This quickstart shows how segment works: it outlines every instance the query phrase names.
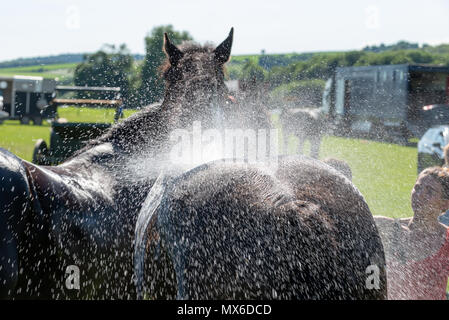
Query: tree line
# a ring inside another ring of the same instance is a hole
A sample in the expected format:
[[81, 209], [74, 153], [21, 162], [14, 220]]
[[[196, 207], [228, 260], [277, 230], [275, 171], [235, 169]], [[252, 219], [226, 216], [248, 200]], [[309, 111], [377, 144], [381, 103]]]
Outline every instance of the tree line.
[[[414, 63], [421, 64], [437, 64], [449, 66], [449, 44], [436, 46], [422, 45], [401, 41], [392, 45], [368, 46], [359, 51], [337, 52], [325, 52], [294, 54], [267, 55], [263, 50], [261, 55], [238, 57], [233, 57], [228, 64], [228, 78], [267, 84], [271, 95], [278, 99], [282, 97], [295, 97], [300, 98], [307, 96], [309, 101], [314, 104], [319, 104], [325, 81], [332, 75], [337, 67], [379, 65]], [[192, 36], [186, 31], [176, 31], [172, 25], [154, 27], [145, 38], [146, 53], [142, 63], [137, 63], [134, 57], [124, 45], [118, 47], [107, 45], [97, 52], [83, 56], [83, 61], [75, 68], [74, 79], [75, 85], [102, 86], [121, 86], [122, 94], [126, 106], [131, 107], [142, 106], [159, 101], [163, 98], [164, 85], [159, 72], [159, 68], [165, 59], [165, 55], [162, 50], [164, 32], [168, 33], [173, 42], [177, 45], [186, 40], [193, 40]]]
[[[164, 89], [164, 85], [159, 72], [159, 68], [162, 64], [165, 58], [165, 54], [162, 50], [164, 33], [167, 33], [174, 44], [179, 45], [182, 41], [193, 40], [192, 36], [186, 31], [175, 31], [172, 25], [154, 27], [145, 38], [146, 53], [142, 63], [137, 63], [134, 57], [124, 43], [118, 47], [111, 45], [105, 45], [98, 51], [92, 54], [85, 54], [81, 63], [77, 65], [74, 71], [74, 84], [78, 86], [99, 86], [120, 87], [122, 97], [125, 107], [138, 107], [160, 101], [163, 97]], [[113, 98], [109, 93], [80, 93], [80, 97], [87, 98]]]
[[[269, 84], [270, 95], [277, 100], [284, 98], [293, 101], [304, 100], [306, 104], [317, 106], [321, 105], [321, 96], [326, 80], [331, 77], [337, 67], [403, 64], [428, 64], [449, 66], [449, 44], [434, 46], [424, 45], [420, 47], [401, 40], [397, 44], [388, 46], [384, 45], [367, 47], [359, 51], [314, 53], [306, 56], [297, 57], [298, 61], [287, 64], [279, 64], [267, 68], [265, 55], [260, 55], [258, 61], [254, 58], [246, 58], [246, 61], [238, 61], [242, 67], [231, 70], [230, 75], [237, 79], [245, 79], [256, 73], [258, 81], [264, 81]], [[291, 61], [295, 55], [286, 55], [285, 58]], [[282, 61], [282, 55], [275, 58]]]

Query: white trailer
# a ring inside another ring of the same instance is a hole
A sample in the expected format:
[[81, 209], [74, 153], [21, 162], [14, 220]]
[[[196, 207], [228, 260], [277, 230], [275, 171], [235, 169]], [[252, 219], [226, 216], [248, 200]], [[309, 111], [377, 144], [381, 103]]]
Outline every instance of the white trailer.
[[2, 120], [8, 119], [11, 120], [19, 120], [24, 124], [28, 124], [31, 119], [35, 125], [41, 125], [42, 119], [55, 117], [56, 107], [47, 107], [55, 95], [56, 81], [52, 79], [44, 79], [43, 77], [25, 76], [16, 75], [11, 77], [0, 76], [0, 99], [2, 102], [0, 109], [2, 115]]

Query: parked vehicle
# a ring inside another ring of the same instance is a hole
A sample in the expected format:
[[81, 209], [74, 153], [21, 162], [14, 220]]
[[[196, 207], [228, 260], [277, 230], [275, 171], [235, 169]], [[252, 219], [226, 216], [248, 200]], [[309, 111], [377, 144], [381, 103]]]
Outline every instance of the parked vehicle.
[[73, 122], [60, 123], [55, 121], [51, 123], [51, 128], [49, 145], [42, 139], [38, 139], [35, 145], [32, 158], [32, 162], [39, 165], [57, 165], [63, 162], [84, 146], [86, 142], [99, 136], [112, 125], [109, 123], [71, 123]]
[[[90, 140], [96, 138], [105, 132], [111, 125], [110, 123], [84, 123], [62, 122], [56, 120], [51, 122], [50, 140], [48, 145], [43, 139], [38, 139], [35, 145], [32, 158], [33, 163], [41, 165], [56, 165], [63, 162], [86, 144]], [[65, 99], [55, 98], [49, 103], [50, 107], [61, 105], [83, 106], [90, 105], [112, 107], [116, 109], [114, 120], [116, 122], [123, 117], [123, 106], [120, 97], [120, 87], [88, 87], [66, 86], [57, 86], [56, 91], [61, 92], [109, 92], [114, 99]]]
[[19, 120], [23, 124], [27, 124], [32, 120], [35, 125], [41, 125], [43, 119], [53, 118], [56, 113], [56, 106], [52, 107], [47, 107], [50, 101], [54, 98], [55, 94], [56, 81], [52, 79], [45, 79], [41, 77], [23, 76], [16, 75], [8, 77], [0, 76], [0, 95], [3, 105], [1, 109], [9, 115], [2, 119]]
[[3, 111], [3, 96], [0, 95], [0, 125], [3, 121], [3, 120], [8, 118], [9, 116], [9, 114], [7, 112]]
[[[449, 108], [432, 108], [426, 109], [422, 106], [437, 105], [449, 103], [449, 67], [416, 65], [396, 65], [349, 67], [337, 68], [334, 75], [326, 82], [321, 110], [333, 125], [337, 128], [341, 128], [343, 133], [354, 132], [363, 132], [378, 136], [395, 135], [406, 140], [411, 137], [421, 137], [429, 127], [447, 123], [449, 118]], [[443, 117], [435, 117], [435, 113], [445, 113]]]
[[418, 142], [418, 174], [426, 168], [434, 166], [442, 166], [444, 163], [444, 158], [443, 149], [449, 142], [449, 125], [444, 125], [436, 126], [429, 128]]

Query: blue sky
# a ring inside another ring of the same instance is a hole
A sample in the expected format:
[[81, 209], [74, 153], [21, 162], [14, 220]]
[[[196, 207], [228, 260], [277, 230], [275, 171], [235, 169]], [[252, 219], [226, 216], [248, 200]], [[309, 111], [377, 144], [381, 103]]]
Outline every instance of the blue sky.
[[155, 25], [172, 24], [176, 29], [189, 31], [197, 41], [203, 43], [208, 40], [219, 44], [226, 36], [231, 26], [235, 27], [233, 54], [246, 54], [259, 53], [263, 48], [268, 53], [282, 53], [360, 49], [368, 44], [393, 43], [399, 40], [430, 44], [449, 43], [449, 0], [316, 0], [302, 1], [284, 0], [262, 1], [229, 0], [225, 1], [187, 0], [143, 1], [67, 0], [5, 0], [0, 3], [0, 61], [17, 58], [64, 53], [92, 52], [98, 49], [105, 43], [119, 44], [124, 42], [135, 53], [144, 53], [144, 37]]

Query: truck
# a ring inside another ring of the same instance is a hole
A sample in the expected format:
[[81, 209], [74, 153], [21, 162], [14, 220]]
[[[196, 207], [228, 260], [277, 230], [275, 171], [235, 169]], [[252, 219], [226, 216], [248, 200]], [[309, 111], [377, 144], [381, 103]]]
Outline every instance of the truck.
[[338, 67], [330, 79], [326, 82], [320, 111], [329, 122], [343, 134], [363, 133], [378, 137], [397, 137], [406, 141], [412, 137], [420, 138], [428, 128], [436, 125], [447, 124], [449, 117], [449, 67], [441, 66], [410, 64]]
[[1, 120], [19, 120], [23, 124], [27, 124], [32, 120], [35, 125], [41, 125], [43, 119], [54, 118], [56, 111], [56, 106], [49, 106], [50, 101], [54, 98], [55, 94], [56, 82], [54, 79], [45, 79], [42, 77], [13, 75], [15, 76], [0, 76], [0, 106]]

